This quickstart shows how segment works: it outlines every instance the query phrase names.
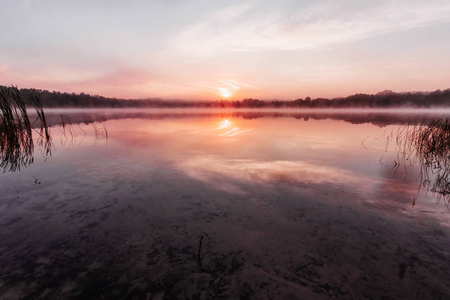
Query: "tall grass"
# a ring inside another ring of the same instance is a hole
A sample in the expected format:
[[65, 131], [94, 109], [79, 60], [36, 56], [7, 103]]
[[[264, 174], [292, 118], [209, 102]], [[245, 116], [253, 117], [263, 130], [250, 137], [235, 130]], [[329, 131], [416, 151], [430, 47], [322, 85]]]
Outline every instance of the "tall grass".
[[40, 130], [36, 132], [39, 134], [38, 145], [43, 146], [45, 156], [50, 155], [52, 146], [50, 134], [46, 122], [39, 95], [33, 94], [26, 98], [16, 87], [10, 87], [0, 86], [0, 167], [4, 172], [9, 171], [13, 172], [18, 170], [22, 167], [27, 166], [34, 162], [34, 145], [32, 133], [32, 128], [27, 111], [26, 104], [28, 102], [36, 109], [37, 115], [35, 122], [40, 122]]
[[46, 120], [44, 112], [39, 94], [31, 93], [28, 98], [29, 103], [34, 107], [37, 114], [37, 116], [34, 122], [39, 122], [40, 126], [38, 131], [36, 131], [39, 136], [37, 140], [37, 144], [43, 149], [43, 153], [45, 157], [51, 155], [52, 145], [52, 141], [48, 126]]
[[401, 127], [397, 133], [396, 144], [396, 149], [401, 156], [399, 160], [406, 166], [407, 162], [417, 161], [420, 165], [420, 183], [419, 190], [423, 187], [437, 194], [439, 199], [443, 199], [446, 205], [450, 205], [450, 120], [446, 119], [436, 119], [430, 122], [418, 125], [409, 125]]

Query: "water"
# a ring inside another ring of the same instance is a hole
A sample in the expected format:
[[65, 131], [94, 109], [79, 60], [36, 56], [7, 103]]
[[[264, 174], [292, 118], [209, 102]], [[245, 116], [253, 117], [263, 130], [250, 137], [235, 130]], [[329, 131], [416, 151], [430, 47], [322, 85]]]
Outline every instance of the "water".
[[0, 174], [0, 299], [114, 298], [139, 299], [311, 299], [335, 297], [352, 298], [448, 298], [450, 214], [444, 200], [422, 186], [419, 163], [411, 156], [403, 156], [395, 138], [406, 125], [449, 116], [445, 111], [424, 112], [346, 111], [279, 111], [275, 112], [197, 111], [154, 110], [144, 111], [116, 110], [48, 110], [47, 115], [53, 144], [52, 155], [48, 156], [37, 146], [33, 163], [19, 172]]

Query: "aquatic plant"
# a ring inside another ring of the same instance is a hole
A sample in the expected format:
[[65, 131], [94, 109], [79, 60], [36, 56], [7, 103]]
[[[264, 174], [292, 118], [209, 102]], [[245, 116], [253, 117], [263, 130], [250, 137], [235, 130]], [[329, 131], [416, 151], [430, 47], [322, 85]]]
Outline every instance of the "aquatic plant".
[[79, 134], [72, 124], [68, 123], [67, 124], [63, 117], [62, 115], [60, 116], [62, 128], [61, 129], [62, 134], [63, 134], [61, 138], [61, 146], [65, 146], [69, 149], [79, 146], [83, 141], [86, 136], [86, 132], [77, 124], [76, 125], [78, 128], [82, 133], [83, 134], [80, 141], [77, 140], [79, 136]]
[[32, 133], [32, 126], [27, 111], [26, 104], [28, 103], [36, 109], [37, 115], [35, 122], [40, 121], [40, 130], [36, 131], [39, 136], [36, 144], [42, 147], [45, 156], [51, 155], [51, 151], [52, 147], [50, 134], [46, 122], [39, 95], [35, 94], [31, 94], [26, 97], [15, 87], [10, 87], [0, 86], [0, 167], [4, 172], [9, 171], [13, 172], [34, 162], [34, 145]]
[[37, 145], [40, 146], [43, 151], [44, 156], [47, 157], [51, 155], [52, 147], [52, 141], [51, 137], [43, 109], [41, 100], [40, 95], [36, 93], [33, 93], [28, 95], [28, 102], [34, 107], [37, 114], [37, 117], [35, 121], [39, 121], [40, 127], [39, 125], [39, 130], [36, 130], [39, 136], [37, 140]]
[[95, 136], [95, 140], [94, 145], [97, 145], [100, 139], [101, 140], [108, 140], [108, 134], [105, 123], [101, 123], [101, 126], [97, 126], [96, 123], [92, 123], [92, 128], [93, 126]]
[[[420, 183], [419, 190], [423, 187], [438, 195], [438, 199], [443, 199], [447, 206], [450, 202], [450, 120], [446, 119], [437, 119], [417, 125], [406, 125], [399, 128], [396, 137], [396, 149], [399, 155], [396, 164], [396, 171], [402, 163], [406, 167], [408, 163], [418, 162], [420, 165]], [[389, 136], [387, 142], [389, 142]]]

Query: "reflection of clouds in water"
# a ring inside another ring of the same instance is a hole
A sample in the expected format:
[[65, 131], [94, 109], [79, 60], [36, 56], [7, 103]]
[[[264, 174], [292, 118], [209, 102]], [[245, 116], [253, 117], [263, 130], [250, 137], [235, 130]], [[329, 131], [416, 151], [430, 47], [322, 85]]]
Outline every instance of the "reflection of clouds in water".
[[[367, 188], [369, 184], [373, 183], [374, 179], [361, 176], [351, 171], [325, 166], [320, 166], [300, 161], [260, 161], [244, 159], [230, 159], [224, 160], [214, 156], [208, 156], [195, 158], [179, 163], [178, 167], [184, 171], [187, 175], [198, 180], [211, 183], [217, 187], [232, 192], [240, 191], [238, 184], [287, 182], [294, 183], [310, 183], [315, 184], [324, 183], [348, 185], [350, 184], [356, 188], [361, 189]], [[233, 186], [232, 182], [236, 182]]]
[[206, 133], [218, 130], [221, 130], [229, 128], [232, 124], [232, 122], [227, 119], [223, 120], [221, 120], [216, 127], [212, 128], [208, 128], [196, 130], [191, 132], [191, 134], [195, 134]]
[[219, 136], [223, 137], [221, 136], [226, 136], [232, 134], [232, 133], [237, 131], [241, 129], [237, 127], [235, 127], [227, 131], [226, 132], [219, 135]]
[[[226, 136], [229, 137], [237, 136], [238, 135], [244, 133], [250, 132], [254, 130], [255, 128], [246, 129], [244, 130], [240, 130], [240, 128], [237, 128], [238, 130], [231, 132], [227, 132]], [[219, 136], [224, 136], [224, 134], [223, 134]]]
[[203, 129], [192, 131], [191, 134], [199, 134], [210, 133], [216, 131], [222, 131], [226, 130], [226, 131], [219, 134], [218, 136], [221, 137], [231, 137], [236, 136], [240, 134], [250, 132], [254, 130], [256, 128], [243, 129], [243, 130], [239, 127], [234, 127], [230, 128], [233, 124], [233, 122], [227, 119], [220, 121], [216, 127], [212, 128]]

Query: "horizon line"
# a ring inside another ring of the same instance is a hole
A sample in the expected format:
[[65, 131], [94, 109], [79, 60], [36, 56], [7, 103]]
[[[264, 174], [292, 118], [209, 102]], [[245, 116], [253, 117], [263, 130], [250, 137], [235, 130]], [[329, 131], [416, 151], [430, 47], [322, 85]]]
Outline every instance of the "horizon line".
[[[344, 99], [351, 96], [358, 95], [367, 95], [372, 96], [394, 94], [429, 94], [434, 92], [450, 90], [450, 87], [428, 91], [406, 91], [396, 92], [389, 89], [384, 90], [376, 93], [369, 93], [359, 92], [345, 96], [333, 97], [332, 98], [326, 97], [315, 97], [315, 98], [307, 96], [293, 99], [281, 99], [275, 98], [269, 99], [267, 98], [263, 99], [259, 98], [247, 97], [240, 99], [221, 98], [215, 99], [207, 99], [203, 100], [201, 99], [191, 100], [176, 98], [163, 98], [159, 97], [151, 98], [153, 97], [139, 98], [132, 98], [110, 97], [97, 94], [91, 94], [83, 92], [77, 93], [73, 92], [61, 91], [52, 91], [45, 89], [36, 88], [32, 87], [22, 88], [18, 88], [17, 85], [9, 85], [9, 87], [15, 87], [21, 90], [34, 90], [43, 92], [56, 93], [66, 94], [73, 95], [82, 95], [82, 94], [93, 97], [101, 97], [106, 99], [110, 99], [130, 101], [146, 101], [150, 100], [167, 101], [197, 102], [209, 102], [220, 101], [233, 102], [242, 101], [248, 99], [258, 100], [263, 101], [280, 101], [282, 102], [300, 100], [306, 100], [308, 97], [311, 100], [320, 99], [324, 99], [333, 100]], [[3, 86], [8, 87], [7, 84]]]

